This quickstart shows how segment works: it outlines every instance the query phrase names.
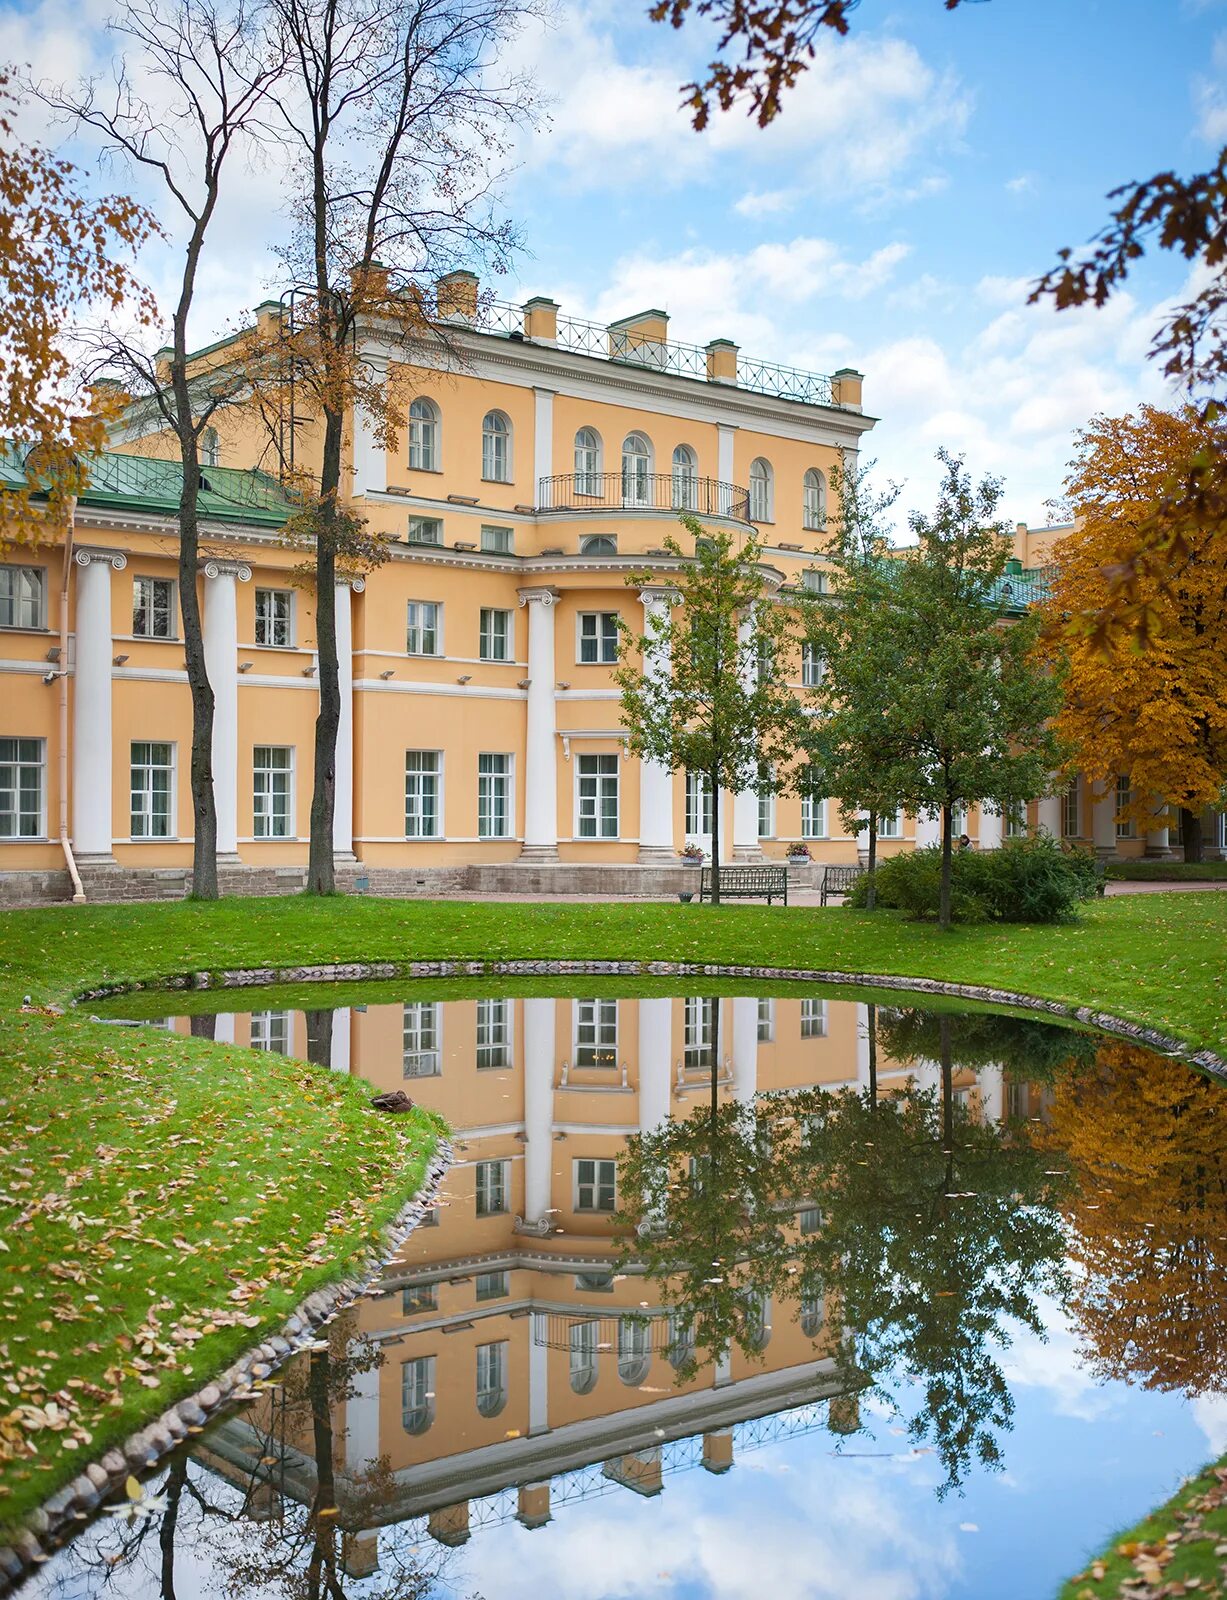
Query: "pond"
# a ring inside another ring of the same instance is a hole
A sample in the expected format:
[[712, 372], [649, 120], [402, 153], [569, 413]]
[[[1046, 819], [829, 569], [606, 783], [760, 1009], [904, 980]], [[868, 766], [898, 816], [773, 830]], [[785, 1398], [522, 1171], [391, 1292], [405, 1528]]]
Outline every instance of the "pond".
[[629, 980], [593, 980], [586, 995], [516, 994], [480, 986], [320, 989], [306, 1012], [298, 994], [244, 992], [250, 1012], [138, 1020], [166, 997], [123, 1001], [129, 1020], [304, 1057], [438, 1109], [454, 1131], [455, 1160], [431, 1213], [366, 1297], [330, 1324], [318, 1343], [149, 1475], [140, 1503], [96, 1518], [27, 1582], [22, 1600], [148, 1597], [488, 1597], [873, 1597], [877, 1600], [1039, 1600], [1227, 1443], [1224, 1359], [1227, 1166], [1218, 1085], [1137, 1047], [1010, 1014], [924, 1009], [902, 994], [867, 1003], [842, 990], [628, 995]]

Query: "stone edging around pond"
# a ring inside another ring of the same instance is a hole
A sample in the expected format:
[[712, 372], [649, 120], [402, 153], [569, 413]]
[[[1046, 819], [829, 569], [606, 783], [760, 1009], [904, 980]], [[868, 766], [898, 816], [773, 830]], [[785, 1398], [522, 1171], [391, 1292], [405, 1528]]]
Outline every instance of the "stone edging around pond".
[[356, 1270], [308, 1295], [289, 1316], [278, 1333], [271, 1334], [190, 1397], [169, 1408], [160, 1417], [106, 1453], [30, 1515], [22, 1532], [0, 1551], [0, 1596], [8, 1593], [38, 1563], [65, 1540], [65, 1535], [127, 1480], [127, 1476], [145, 1471], [243, 1394], [253, 1380], [265, 1378], [317, 1339], [320, 1328], [364, 1294], [420, 1223], [437, 1188], [454, 1159], [449, 1141], [440, 1138], [418, 1191], [383, 1231], [380, 1243], [356, 1259]]
[[510, 960], [484, 961], [459, 959], [360, 962], [302, 965], [283, 968], [245, 968], [171, 976], [144, 983], [118, 983], [96, 987], [77, 996], [77, 1004], [127, 993], [183, 989], [203, 990], [263, 987], [278, 983], [347, 982], [398, 978], [440, 978], [486, 976], [705, 976], [810, 982], [945, 995], [1040, 1013], [1078, 1023], [1174, 1057], [1227, 1081], [1227, 1060], [1209, 1050], [1196, 1050], [1175, 1037], [1085, 1006], [1080, 1007], [1011, 990], [925, 978], [814, 969], [662, 961], [568, 960]]

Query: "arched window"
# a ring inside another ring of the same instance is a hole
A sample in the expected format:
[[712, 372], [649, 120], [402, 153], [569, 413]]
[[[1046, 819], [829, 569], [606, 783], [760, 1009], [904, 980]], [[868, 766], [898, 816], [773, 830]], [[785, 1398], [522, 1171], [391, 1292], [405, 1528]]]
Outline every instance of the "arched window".
[[476, 1356], [476, 1398], [478, 1412], [484, 1417], [495, 1417], [504, 1409], [507, 1399], [507, 1371], [508, 1341], [498, 1341], [477, 1346]]
[[585, 427], [577, 432], [574, 443], [575, 494], [596, 496], [600, 494], [601, 452], [601, 442], [599, 434], [593, 429]]
[[217, 430], [212, 427], [206, 427], [200, 437], [199, 459], [201, 465], [213, 467], [220, 465], [220, 442]]
[[402, 1362], [402, 1424], [407, 1433], [418, 1435], [427, 1432], [434, 1419], [434, 1379], [435, 1357], [424, 1356]]
[[697, 511], [697, 459], [693, 448], [683, 444], [674, 449], [672, 460], [673, 474], [673, 505], [675, 509]]
[[596, 1322], [572, 1324], [569, 1333], [570, 1361], [570, 1381], [573, 1391], [578, 1394], [588, 1394], [595, 1386], [598, 1374], [597, 1361], [598, 1326]]
[[825, 1298], [821, 1290], [807, 1287], [800, 1300], [800, 1326], [803, 1334], [813, 1339], [822, 1330], [825, 1320]]
[[506, 415], [499, 411], [489, 411], [482, 420], [482, 478], [488, 481], [511, 482], [511, 425]]
[[674, 1311], [669, 1318], [669, 1333], [666, 1354], [671, 1365], [676, 1369], [680, 1369], [693, 1359], [695, 1352], [694, 1328], [691, 1319]]
[[582, 538], [580, 545], [580, 554], [585, 555], [616, 555], [617, 551], [616, 537], [604, 535], [593, 535]]
[[440, 413], [434, 402], [424, 396], [412, 400], [409, 410], [409, 465], [411, 469], [427, 471], [440, 471]]
[[770, 1340], [771, 1329], [769, 1318], [769, 1298], [764, 1294], [752, 1291], [744, 1295], [742, 1310], [744, 1336], [748, 1348], [754, 1351], [762, 1351]]
[[752, 522], [773, 522], [773, 475], [770, 463], [763, 458], [757, 458], [751, 463], [750, 474], [750, 518]]
[[652, 453], [650, 442], [644, 434], [634, 431], [625, 438], [622, 448], [622, 492], [623, 504], [631, 506], [647, 506], [651, 504], [651, 487]]
[[803, 480], [803, 525], [806, 530], [822, 530], [826, 524], [826, 481], [821, 471], [814, 467], [805, 472]]
[[636, 1386], [643, 1382], [649, 1371], [651, 1358], [650, 1329], [648, 1322], [637, 1317], [624, 1317], [619, 1320], [618, 1341], [618, 1371], [621, 1381], [628, 1386]]

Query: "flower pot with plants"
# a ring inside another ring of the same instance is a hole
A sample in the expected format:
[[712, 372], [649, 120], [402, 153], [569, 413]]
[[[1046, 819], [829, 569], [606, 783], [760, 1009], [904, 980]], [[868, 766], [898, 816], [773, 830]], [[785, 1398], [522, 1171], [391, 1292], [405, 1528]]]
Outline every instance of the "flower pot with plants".
[[681, 853], [681, 861], [684, 866], [697, 867], [701, 866], [707, 853], [696, 843], [692, 841], [686, 844]]

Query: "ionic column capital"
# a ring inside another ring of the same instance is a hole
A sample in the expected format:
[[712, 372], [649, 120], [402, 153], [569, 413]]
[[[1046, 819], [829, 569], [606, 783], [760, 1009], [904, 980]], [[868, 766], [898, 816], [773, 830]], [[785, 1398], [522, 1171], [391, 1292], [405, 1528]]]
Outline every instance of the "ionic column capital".
[[252, 579], [252, 569], [245, 562], [211, 558], [202, 565], [201, 570], [206, 578], [213, 579], [224, 576], [233, 576], [237, 581], [245, 583]]
[[127, 567], [127, 556], [122, 552], [112, 550], [79, 548], [74, 551], [74, 562], [85, 569], [94, 563], [108, 564], [117, 572]]
[[560, 597], [558, 590], [546, 587], [534, 587], [517, 590], [520, 606], [527, 606], [531, 603], [537, 603], [547, 608], [556, 604]]
[[645, 608], [654, 605], [672, 606], [680, 603], [681, 595], [676, 588], [669, 586], [656, 586], [648, 585], [639, 591], [638, 598]]

